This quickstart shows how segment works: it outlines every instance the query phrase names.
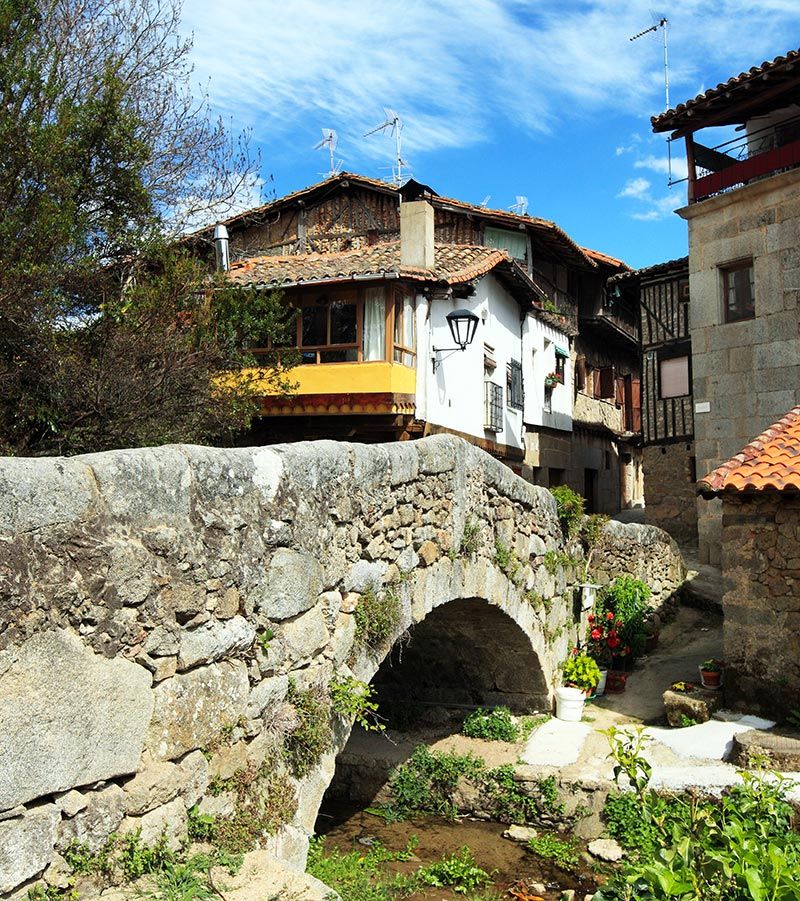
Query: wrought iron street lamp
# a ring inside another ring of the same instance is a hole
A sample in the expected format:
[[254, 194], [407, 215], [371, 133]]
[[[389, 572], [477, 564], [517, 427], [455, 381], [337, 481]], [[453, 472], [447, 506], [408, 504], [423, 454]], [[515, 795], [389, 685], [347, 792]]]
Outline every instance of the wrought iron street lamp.
[[475, 336], [479, 319], [477, 315], [466, 309], [457, 309], [447, 314], [446, 319], [456, 347], [446, 348], [432, 348], [434, 356], [432, 357], [433, 371], [436, 372], [437, 366], [442, 362], [434, 355], [441, 353], [450, 353], [458, 351], [464, 351], [472, 342]]

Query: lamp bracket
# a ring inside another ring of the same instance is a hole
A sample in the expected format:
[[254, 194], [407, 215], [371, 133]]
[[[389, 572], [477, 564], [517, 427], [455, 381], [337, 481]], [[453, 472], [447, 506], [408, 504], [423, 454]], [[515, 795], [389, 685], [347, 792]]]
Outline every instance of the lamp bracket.
[[458, 346], [454, 347], [442, 348], [432, 347], [432, 356], [433, 372], [435, 373], [438, 367], [443, 361], [443, 359], [437, 359], [436, 354], [445, 353], [449, 356], [456, 352], [466, 350], [466, 346]]

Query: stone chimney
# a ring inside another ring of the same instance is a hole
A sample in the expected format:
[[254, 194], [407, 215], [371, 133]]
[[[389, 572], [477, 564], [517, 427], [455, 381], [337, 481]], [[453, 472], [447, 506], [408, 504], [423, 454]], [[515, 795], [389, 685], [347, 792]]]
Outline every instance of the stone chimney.
[[434, 209], [427, 201], [401, 202], [400, 209], [400, 258], [401, 266], [428, 269], [432, 269], [435, 263], [434, 244]]

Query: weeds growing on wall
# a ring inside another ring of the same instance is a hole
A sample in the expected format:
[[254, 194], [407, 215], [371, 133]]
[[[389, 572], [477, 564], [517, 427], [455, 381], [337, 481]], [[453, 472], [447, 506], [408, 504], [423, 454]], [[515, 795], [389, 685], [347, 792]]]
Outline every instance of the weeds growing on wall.
[[394, 585], [389, 585], [379, 592], [372, 584], [365, 588], [354, 612], [356, 625], [355, 636], [355, 646], [377, 650], [394, 636], [401, 622], [401, 600]]
[[475, 557], [480, 547], [480, 538], [481, 528], [480, 523], [470, 518], [466, 520], [462, 537], [460, 544], [460, 555], [471, 559]]
[[347, 722], [353, 721], [367, 731], [383, 732], [386, 728], [378, 712], [378, 705], [374, 699], [374, 689], [368, 684], [350, 677], [338, 681], [333, 681], [330, 686], [331, 699], [333, 710]]
[[512, 582], [515, 581], [522, 567], [522, 563], [513, 549], [508, 546], [498, 537], [495, 542], [495, 549], [494, 562], [498, 567]]
[[564, 538], [568, 540], [574, 539], [579, 535], [584, 516], [585, 499], [566, 485], [552, 487], [550, 491], [556, 502], [557, 514]]
[[294, 681], [290, 679], [286, 699], [293, 705], [297, 719], [295, 726], [284, 738], [285, 760], [293, 775], [298, 778], [304, 777], [319, 760], [323, 753], [329, 749], [332, 741], [331, 716], [331, 703], [328, 694], [320, 687], [313, 687], [305, 691], [298, 689]]

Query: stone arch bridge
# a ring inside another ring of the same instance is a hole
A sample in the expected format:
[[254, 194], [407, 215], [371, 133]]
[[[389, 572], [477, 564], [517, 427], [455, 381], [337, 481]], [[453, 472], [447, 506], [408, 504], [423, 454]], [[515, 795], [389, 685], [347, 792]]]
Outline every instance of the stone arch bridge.
[[[143, 838], [186, 835], [187, 810], [195, 805], [222, 818], [236, 810], [232, 792], [208, 792], [243, 770], [261, 767], [292, 728], [292, 692], [318, 689], [350, 676], [369, 683], [402, 635], [412, 662], [405, 682], [391, 675], [381, 681], [386, 691], [439, 702], [504, 703], [518, 710], [550, 708], [556, 670], [584, 625], [573, 589], [582, 565], [568, 566], [552, 495], [525, 482], [487, 454], [454, 437], [436, 436], [411, 443], [369, 446], [323, 441], [265, 448], [228, 450], [183, 446], [112, 452], [65, 459], [3, 459], [0, 470], [0, 897], [18, 891], [48, 868], [56, 852], [76, 839], [97, 850], [111, 832], [141, 827]], [[614, 525], [605, 529], [598, 571], [602, 580], [616, 567], [658, 575], [665, 594], [682, 580], [680, 557], [671, 539], [657, 529]], [[298, 867], [304, 864], [308, 835], [350, 726], [334, 716], [333, 745], [302, 778], [289, 780], [298, 810], [267, 842], [269, 848]], [[380, 628], [364, 613], [371, 607], [383, 620]]]

